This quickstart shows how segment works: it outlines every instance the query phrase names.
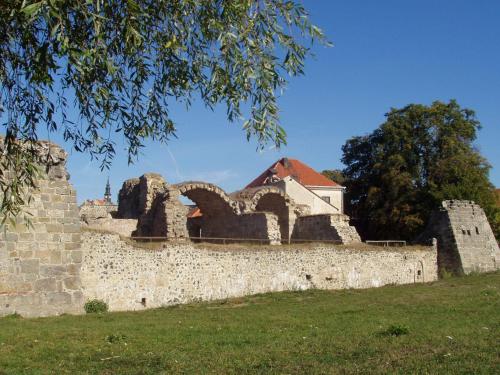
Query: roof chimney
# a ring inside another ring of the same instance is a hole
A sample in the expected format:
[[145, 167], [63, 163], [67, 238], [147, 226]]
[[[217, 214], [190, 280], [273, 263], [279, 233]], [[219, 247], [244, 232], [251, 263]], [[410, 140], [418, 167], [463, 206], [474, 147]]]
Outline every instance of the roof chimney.
[[283, 160], [283, 164], [285, 168], [289, 168], [290, 166], [290, 162], [288, 158], [286, 157], [284, 157]]

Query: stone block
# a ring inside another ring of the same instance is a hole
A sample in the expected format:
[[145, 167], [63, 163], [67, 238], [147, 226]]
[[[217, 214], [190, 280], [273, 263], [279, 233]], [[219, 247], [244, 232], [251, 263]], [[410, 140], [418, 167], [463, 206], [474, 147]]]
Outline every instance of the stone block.
[[79, 233], [81, 229], [79, 224], [65, 224], [64, 227], [64, 233]]
[[27, 260], [21, 260], [20, 263], [21, 272], [24, 273], [32, 273], [36, 274], [40, 272], [40, 267], [39, 260], [37, 259], [29, 259]]
[[21, 239], [21, 234], [25, 234], [29, 233], [30, 229], [28, 225], [25, 223], [23, 219], [17, 219], [16, 222], [17, 220], [16, 224], [11, 230], [16, 233], [19, 234], [19, 239]]
[[76, 277], [72, 276], [64, 279], [64, 287], [67, 289], [74, 290], [78, 290], [81, 288], [81, 284], [80, 277]]
[[83, 252], [80, 250], [76, 250], [71, 252], [71, 258], [74, 263], [81, 263], [83, 258]]
[[53, 219], [59, 219], [64, 217], [64, 211], [57, 209], [53, 209], [49, 210], [49, 216]]
[[7, 233], [5, 237], [6, 241], [14, 241], [12, 242], [18, 241], [19, 237], [20, 236], [16, 233], [8, 232]]
[[84, 301], [84, 296], [82, 292], [80, 291], [74, 291], [72, 295], [73, 300], [73, 304], [77, 306], [82, 305], [83, 305]]
[[63, 232], [63, 228], [64, 228], [62, 224], [56, 223], [48, 223], [47, 225], [46, 223], [46, 228], [47, 232], [51, 233], [58, 232]]
[[63, 275], [67, 273], [67, 269], [65, 265], [41, 265], [40, 268], [40, 275], [45, 276], [55, 277]]
[[29, 250], [25, 251], [19, 251], [19, 257], [23, 259], [29, 259], [33, 257], [33, 251]]
[[48, 233], [42, 232], [44, 233], [35, 233], [35, 240], [41, 242], [45, 242], [49, 241], [49, 237], [50, 237]]
[[35, 258], [37, 258], [43, 263], [49, 263], [50, 261], [50, 256], [51, 250], [43, 249], [45, 250], [37, 250], [35, 253]]
[[67, 265], [67, 271], [69, 275], [78, 275], [80, 271], [81, 267], [81, 263], [75, 264], [76, 263], [72, 263]]
[[66, 292], [56, 292], [52, 293], [49, 293], [46, 297], [46, 301], [48, 305], [58, 306], [61, 305], [70, 305], [72, 301], [71, 296], [71, 294]]
[[64, 245], [65, 250], [76, 250], [80, 248], [81, 246], [82, 245], [78, 242], [66, 242]]
[[66, 203], [59, 202], [57, 203], [53, 203], [53, 207], [54, 209], [63, 211], [68, 209], [68, 204]]
[[61, 251], [53, 250], [54, 251], [50, 251], [50, 263], [53, 264], [61, 264]]
[[42, 292], [49, 292], [56, 291], [56, 279], [52, 277], [53, 278], [45, 278], [35, 281], [34, 286], [35, 291]]

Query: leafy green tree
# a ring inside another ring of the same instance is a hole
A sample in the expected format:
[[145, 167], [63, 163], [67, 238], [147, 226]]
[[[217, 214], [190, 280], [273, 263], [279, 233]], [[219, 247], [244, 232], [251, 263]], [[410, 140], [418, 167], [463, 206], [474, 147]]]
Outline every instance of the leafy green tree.
[[436, 101], [430, 106], [412, 104], [400, 109], [392, 109], [386, 116], [386, 121], [371, 134], [352, 138], [343, 147], [343, 163], [347, 166], [344, 170], [352, 215], [364, 238], [405, 239], [412, 239], [423, 229], [432, 210], [438, 208], [442, 200], [451, 199], [473, 200], [483, 207], [498, 236], [499, 223], [495, 218], [499, 209], [495, 205], [494, 189], [488, 177], [491, 166], [473, 145], [480, 126], [472, 110], [462, 108], [453, 100], [448, 103]]
[[[0, 213], [17, 214], [24, 185], [32, 185], [34, 156], [29, 144], [37, 139], [41, 127], [46, 127], [49, 132], [59, 132], [78, 151], [84, 151], [101, 160], [103, 168], [109, 165], [116, 152], [112, 134], [120, 133], [127, 142], [129, 162], [134, 161], [147, 138], [165, 142], [175, 135], [175, 124], [169, 113], [171, 101], [179, 101], [189, 107], [193, 99], [199, 99], [210, 109], [221, 103], [227, 107], [227, 117], [230, 122], [242, 120], [247, 138], [255, 137], [260, 147], [270, 142], [279, 146], [286, 142], [286, 134], [279, 122], [277, 98], [287, 83], [286, 77], [302, 74], [305, 59], [314, 40], [327, 44], [321, 29], [310, 23], [306, 9], [294, 0], [11, 0], [0, 1], [0, 112], [6, 137], [0, 180], [3, 197]], [[5, 170], [13, 171], [13, 180], [5, 177]], [[76, 110], [78, 116], [71, 118], [71, 110]]]
[[345, 181], [345, 178], [343, 174], [342, 170], [336, 169], [332, 170], [324, 170], [321, 172], [324, 176], [337, 183], [341, 185], [343, 185]]

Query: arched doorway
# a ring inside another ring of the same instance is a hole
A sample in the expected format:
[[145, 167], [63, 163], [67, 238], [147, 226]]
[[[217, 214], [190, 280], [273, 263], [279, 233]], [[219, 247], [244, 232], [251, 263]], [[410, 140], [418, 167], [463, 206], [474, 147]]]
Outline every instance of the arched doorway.
[[290, 225], [293, 224], [291, 218], [293, 211], [291, 213], [291, 208], [289, 202], [284, 193], [277, 189], [273, 190], [265, 191], [256, 194], [254, 198], [254, 210], [257, 212], [270, 212], [275, 214], [278, 218], [278, 222], [282, 241], [288, 241], [291, 235], [291, 230]]
[[229, 198], [223, 190], [212, 184], [199, 182], [201, 183], [190, 183], [180, 184], [176, 186], [181, 194], [196, 204], [196, 208], [190, 211], [186, 218], [186, 226], [190, 237], [228, 238], [235, 234], [235, 225], [237, 225], [236, 214]]

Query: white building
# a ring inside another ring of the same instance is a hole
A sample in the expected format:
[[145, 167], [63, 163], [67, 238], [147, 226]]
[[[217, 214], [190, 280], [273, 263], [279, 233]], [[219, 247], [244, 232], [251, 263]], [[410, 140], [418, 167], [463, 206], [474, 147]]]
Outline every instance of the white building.
[[267, 169], [258, 177], [249, 184], [246, 188], [252, 188], [267, 185], [274, 185], [280, 187], [296, 204], [300, 205], [309, 206], [309, 215], [324, 214], [344, 214], [344, 187], [329, 179], [298, 160], [286, 158], [282, 158]]

